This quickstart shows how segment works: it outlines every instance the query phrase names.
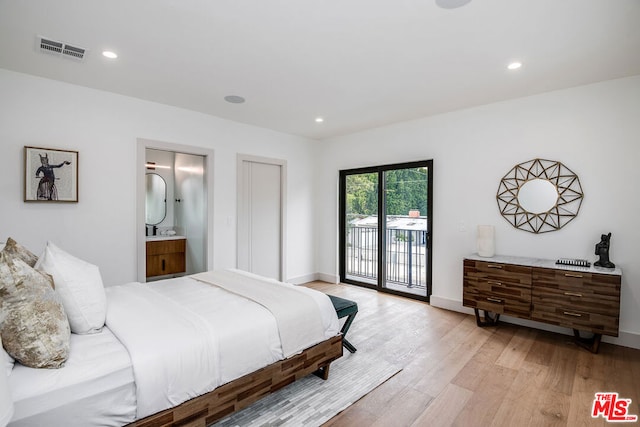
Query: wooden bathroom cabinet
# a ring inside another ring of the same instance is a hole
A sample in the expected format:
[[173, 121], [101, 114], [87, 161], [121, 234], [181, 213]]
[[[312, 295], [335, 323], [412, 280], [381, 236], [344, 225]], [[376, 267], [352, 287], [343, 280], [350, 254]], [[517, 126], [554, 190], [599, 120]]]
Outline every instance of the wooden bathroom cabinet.
[[146, 276], [151, 277], [163, 275], [182, 273], [186, 272], [186, 238], [162, 240], [150, 240], [146, 242]]

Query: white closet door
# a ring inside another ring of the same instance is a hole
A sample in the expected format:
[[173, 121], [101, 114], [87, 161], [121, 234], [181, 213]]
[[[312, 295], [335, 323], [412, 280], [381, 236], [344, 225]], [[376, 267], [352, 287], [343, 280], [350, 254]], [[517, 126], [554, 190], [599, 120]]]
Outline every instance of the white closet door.
[[241, 158], [239, 164], [239, 173], [238, 240], [238, 268], [271, 278], [282, 280], [283, 262], [283, 187], [284, 177], [283, 164], [271, 163]]

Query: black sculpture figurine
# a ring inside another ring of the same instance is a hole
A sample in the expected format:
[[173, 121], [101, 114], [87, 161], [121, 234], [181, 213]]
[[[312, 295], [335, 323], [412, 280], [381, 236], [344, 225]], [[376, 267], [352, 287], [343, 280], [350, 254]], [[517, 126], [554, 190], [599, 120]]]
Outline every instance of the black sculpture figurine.
[[601, 241], [595, 245], [595, 255], [599, 255], [599, 260], [594, 263], [593, 265], [608, 268], [615, 268], [615, 264], [609, 260], [609, 249], [610, 243], [611, 233], [606, 234], [608, 235], [602, 234], [601, 237]]

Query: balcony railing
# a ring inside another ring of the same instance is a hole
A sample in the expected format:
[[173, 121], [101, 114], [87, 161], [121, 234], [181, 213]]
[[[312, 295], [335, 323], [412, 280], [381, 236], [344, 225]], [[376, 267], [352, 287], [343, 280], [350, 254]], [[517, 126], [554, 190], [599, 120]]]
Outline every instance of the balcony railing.
[[[386, 230], [386, 251], [385, 255], [386, 265], [386, 283], [401, 285], [410, 288], [414, 287], [426, 289], [426, 276], [427, 268], [426, 264], [427, 236], [426, 230], [412, 230], [395, 228]], [[376, 283], [378, 274], [378, 229], [374, 226], [352, 226], [347, 230], [346, 252], [347, 256], [346, 263], [346, 275], [361, 279], [366, 282]]]

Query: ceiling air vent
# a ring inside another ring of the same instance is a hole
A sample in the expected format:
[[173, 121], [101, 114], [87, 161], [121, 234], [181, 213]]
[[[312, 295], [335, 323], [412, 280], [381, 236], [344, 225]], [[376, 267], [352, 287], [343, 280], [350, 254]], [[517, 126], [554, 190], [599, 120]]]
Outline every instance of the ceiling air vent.
[[78, 60], [83, 60], [87, 49], [76, 46], [71, 45], [63, 42], [57, 41], [42, 37], [39, 37], [39, 41], [40, 51], [43, 52], [62, 56], [63, 57], [72, 58]]

